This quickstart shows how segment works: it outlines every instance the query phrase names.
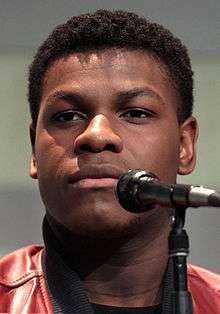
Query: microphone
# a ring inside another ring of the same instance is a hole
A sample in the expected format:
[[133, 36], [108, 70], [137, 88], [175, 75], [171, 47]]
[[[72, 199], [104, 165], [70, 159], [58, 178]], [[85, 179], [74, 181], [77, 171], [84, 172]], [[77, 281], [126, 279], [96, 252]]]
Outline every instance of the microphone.
[[117, 185], [116, 192], [120, 205], [127, 210], [134, 213], [141, 213], [150, 210], [157, 205], [174, 208], [177, 206], [190, 207], [209, 206], [216, 207], [220, 207], [220, 194], [214, 190], [205, 188], [202, 186], [195, 186], [183, 184], [176, 184], [168, 185], [160, 182], [158, 177], [154, 174], [143, 170], [130, 170], [121, 176], [120, 177]]

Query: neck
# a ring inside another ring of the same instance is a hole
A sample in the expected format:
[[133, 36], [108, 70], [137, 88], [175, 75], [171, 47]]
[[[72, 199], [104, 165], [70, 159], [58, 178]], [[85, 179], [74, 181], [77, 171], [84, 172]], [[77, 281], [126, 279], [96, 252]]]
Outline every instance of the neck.
[[155, 305], [160, 303], [162, 290], [163, 277], [166, 270], [168, 257], [167, 252], [168, 235], [170, 230], [167, 215], [163, 215], [165, 216], [157, 223], [150, 220], [138, 234], [130, 236], [114, 239], [89, 239], [71, 234], [61, 226], [50, 220], [50, 224], [56, 236], [62, 244], [59, 249], [68, 266], [77, 271], [89, 296], [90, 302], [95, 303], [116, 306], [138, 307]]

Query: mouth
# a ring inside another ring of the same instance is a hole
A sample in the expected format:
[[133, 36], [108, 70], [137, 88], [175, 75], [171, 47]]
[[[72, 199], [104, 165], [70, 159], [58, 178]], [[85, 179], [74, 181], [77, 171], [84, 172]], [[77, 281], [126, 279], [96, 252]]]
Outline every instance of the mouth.
[[116, 167], [112, 165], [89, 165], [82, 168], [68, 178], [68, 183], [72, 185], [73, 187], [78, 188], [85, 188], [83, 189], [94, 188], [115, 187], [117, 183], [118, 179], [123, 172], [123, 171]]

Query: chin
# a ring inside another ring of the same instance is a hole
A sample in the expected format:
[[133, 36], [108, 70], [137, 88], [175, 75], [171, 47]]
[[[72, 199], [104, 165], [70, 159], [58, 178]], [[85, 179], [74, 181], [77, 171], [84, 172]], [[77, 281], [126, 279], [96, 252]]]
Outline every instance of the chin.
[[154, 224], [163, 225], [164, 216], [165, 210], [163, 209], [159, 210], [155, 208], [144, 213], [138, 214], [131, 213], [127, 211], [120, 206], [115, 196], [114, 198], [112, 193], [99, 193], [88, 193], [82, 197], [78, 197], [77, 206], [72, 204], [72, 197], [66, 203], [62, 202], [63, 209], [60, 204], [55, 204], [51, 207], [47, 207], [49, 215], [53, 217], [57, 223], [61, 225], [73, 234], [84, 237], [93, 238], [106, 238], [110, 239], [130, 236], [140, 233], [146, 228], [150, 230]]
[[58, 212], [57, 216], [54, 212], [49, 212], [49, 215], [53, 217], [55, 220], [57, 222], [73, 234], [84, 237], [93, 238], [116, 238], [131, 234], [138, 232], [141, 222], [141, 215], [136, 215], [128, 212], [118, 206], [118, 208], [114, 208], [110, 207], [106, 208], [98, 207], [98, 206], [92, 209], [90, 208], [88, 209], [84, 207], [83, 209], [77, 208], [77, 211], [71, 211], [69, 215], [61, 216]]
[[[155, 213], [154, 209], [142, 214], [137, 214], [129, 213], [119, 206], [117, 207], [107, 207], [109, 208], [96, 207], [87, 211], [85, 208], [81, 210], [76, 211], [66, 218], [59, 216], [54, 218], [74, 235], [82, 237], [100, 239], [105, 239], [124, 238], [131, 237], [140, 233], [146, 231], [146, 227], [150, 231], [155, 223], [155, 218], [154, 220]], [[159, 220], [160, 227], [162, 225], [162, 220], [157, 219], [157, 224]]]

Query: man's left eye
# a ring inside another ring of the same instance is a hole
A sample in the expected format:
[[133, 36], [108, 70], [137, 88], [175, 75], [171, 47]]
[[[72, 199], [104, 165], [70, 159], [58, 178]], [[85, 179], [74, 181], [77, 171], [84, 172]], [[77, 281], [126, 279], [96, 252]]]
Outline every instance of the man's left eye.
[[124, 118], [124, 119], [133, 121], [134, 119], [134, 122], [138, 120], [148, 119], [154, 116], [154, 113], [148, 110], [142, 109], [129, 109], [124, 112], [120, 114], [120, 117]]
[[85, 119], [84, 115], [82, 113], [75, 111], [66, 111], [64, 112], [63, 112], [56, 114], [55, 115], [53, 118], [54, 121], [57, 122], [68, 122], [81, 120]]

